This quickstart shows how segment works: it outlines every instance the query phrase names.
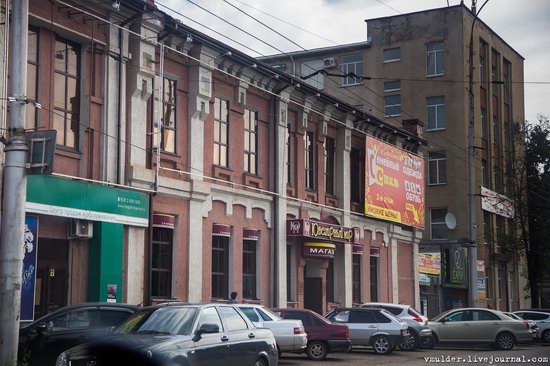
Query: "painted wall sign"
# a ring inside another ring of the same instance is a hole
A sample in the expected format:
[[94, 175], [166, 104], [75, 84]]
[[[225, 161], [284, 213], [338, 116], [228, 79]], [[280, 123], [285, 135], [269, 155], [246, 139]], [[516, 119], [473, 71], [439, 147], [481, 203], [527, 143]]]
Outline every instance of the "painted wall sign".
[[514, 218], [514, 201], [507, 197], [498, 193], [481, 186], [481, 205], [483, 210], [508, 218]]
[[30, 175], [27, 179], [27, 194], [26, 211], [34, 213], [95, 221], [107, 222], [126, 225], [147, 227], [149, 222], [149, 198], [147, 194], [140, 192], [110, 187], [98, 184], [41, 175]]
[[170, 229], [175, 229], [175, 224], [176, 220], [175, 216], [163, 214], [153, 214], [152, 221], [153, 219], [153, 225], [154, 227], [158, 227]]
[[287, 236], [302, 236], [311, 238], [315, 238], [347, 243], [359, 243], [359, 228], [350, 228], [317, 221], [313, 221], [305, 219], [289, 219], [287, 222]]
[[424, 174], [424, 160], [420, 157], [374, 138], [367, 136], [366, 141], [365, 211], [366, 215], [424, 229], [425, 197]]
[[243, 240], [247, 240], [258, 241], [260, 236], [260, 231], [261, 230], [244, 228], [243, 231]]
[[20, 314], [20, 321], [30, 321], [34, 320], [35, 294], [36, 274], [38, 243], [38, 217], [34, 216], [25, 216], [24, 237], [23, 247], [24, 255], [22, 273], [21, 295]]
[[230, 237], [231, 235], [231, 227], [230, 225], [220, 224], [213, 224], [212, 229], [212, 235], [215, 236], [219, 236]]
[[419, 267], [419, 273], [434, 275], [439, 275], [441, 272], [441, 253], [419, 253], [418, 259]]
[[303, 242], [303, 256], [309, 256], [329, 258], [333, 258], [335, 254], [336, 245], [331, 243], [317, 242]]

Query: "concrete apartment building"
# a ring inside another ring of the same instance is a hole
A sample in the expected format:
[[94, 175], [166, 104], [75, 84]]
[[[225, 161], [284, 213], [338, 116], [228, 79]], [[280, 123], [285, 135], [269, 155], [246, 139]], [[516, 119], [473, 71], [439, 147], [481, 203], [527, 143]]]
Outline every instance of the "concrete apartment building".
[[[425, 230], [420, 251], [421, 309], [432, 315], [444, 309], [468, 304], [467, 247], [458, 244], [469, 238], [468, 203], [468, 157], [467, 153], [469, 50], [470, 37], [474, 15], [465, 5], [458, 5], [406, 14], [367, 20], [367, 38], [366, 42], [265, 57], [265, 61], [279, 68], [306, 78], [306, 82], [349, 102], [387, 122], [422, 134], [428, 142], [426, 161], [426, 191]], [[527, 305], [524, 290], [526, 282], [525, 264], [518, 253], [504, 253], [505, 233], [513, 227], [509, 210], [500, 211], [488, 203], [491, 197], [501, 203], [511, 196], [509, 176], [513, 173], [510, 167], [510, 156], [512, 145], [512, 123], [524, 122], [523, 57], [478, 18], [473, 28], [473, 81], [476, 160], [475, 167], [478, 274], [478, 305], [511, 310]]]

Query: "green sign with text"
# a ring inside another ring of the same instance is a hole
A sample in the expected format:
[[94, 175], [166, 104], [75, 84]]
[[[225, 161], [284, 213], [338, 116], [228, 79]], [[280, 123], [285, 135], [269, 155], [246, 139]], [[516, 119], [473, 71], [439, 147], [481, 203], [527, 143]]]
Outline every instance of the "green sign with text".
[[148, 227], [149, 215], [149, 198], [147, 194], [141, 192], [111, 187], [104, 185], [60, 178], [51, 176], [39, 175], [27, 176], [27, 194], [26, 211], [28, 212], [86, 220], [106, 222], [134, 226]]

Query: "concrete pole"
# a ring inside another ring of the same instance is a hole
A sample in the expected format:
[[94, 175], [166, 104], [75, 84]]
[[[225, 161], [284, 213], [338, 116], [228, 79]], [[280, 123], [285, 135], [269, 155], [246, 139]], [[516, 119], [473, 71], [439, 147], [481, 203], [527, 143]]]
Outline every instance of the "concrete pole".
[[26, 173], [27, 149], [24, 130], [25, 116], [26, 82], [28, 26], [28, 0], [13, 1], [12, 21], [13, 25], [11, 43], [18, 47], [12, 47], [10, 58], [11, 97], [16, 99], [10, 103], [10, 134], [5, 151], [6, 157], [4, 183], [2, 222], [2, 233], [0, 247], [0, 310], [0, 365], [16, 366], [19, 332], [22, 271], [24, 222], [26, 194]]

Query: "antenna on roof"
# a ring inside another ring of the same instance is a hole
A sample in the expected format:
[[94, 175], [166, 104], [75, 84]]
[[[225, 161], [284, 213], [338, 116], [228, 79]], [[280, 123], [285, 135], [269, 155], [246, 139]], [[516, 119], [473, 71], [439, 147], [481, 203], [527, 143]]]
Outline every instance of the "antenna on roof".
[[472, 4], [471, 9], [472, 14], [475, 16], [477, 12], [477, 5], [476, 7], [477, 0], [472, 0]]

